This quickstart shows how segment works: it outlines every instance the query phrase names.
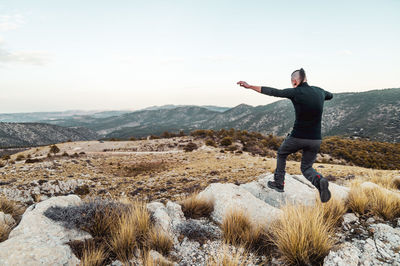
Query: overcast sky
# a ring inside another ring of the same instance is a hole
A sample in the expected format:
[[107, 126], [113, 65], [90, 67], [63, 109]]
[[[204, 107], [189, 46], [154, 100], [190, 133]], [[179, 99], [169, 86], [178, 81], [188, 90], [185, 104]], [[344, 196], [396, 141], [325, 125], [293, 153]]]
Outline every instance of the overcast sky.
[[153, 105], [178, 104], [233, 106], [243, 103], [254, 105], [268, 104], [279, 99], [241, 88], [235, 84], [239, 80], [245, 80], [251, 84], [271, 86], [282, 89], [290, 86], [290, 72], [303, 66], [306, 71], [309, 83], [323, 88], [334, 93], [400, 87], [400, 1], [300, 1], [227, 1], [217, 0], [207, 1], [173, 0], [147, 1], [97, 0], [46, 0], [0, 0], [0, 113], [19, 112], [107, 109], [137, 109]]

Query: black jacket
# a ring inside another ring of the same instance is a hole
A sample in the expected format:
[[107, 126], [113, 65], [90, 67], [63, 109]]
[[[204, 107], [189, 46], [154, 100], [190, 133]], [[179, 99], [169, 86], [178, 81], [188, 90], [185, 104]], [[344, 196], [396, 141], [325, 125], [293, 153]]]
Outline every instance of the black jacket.
[[333, 94], [318, 87], [314, 86], [309, 86], [307, 82], [306, 82], [295, 88], [290, 88], [281, 90], [269, 87], [261, 87], [261, 93], [272, 96], [287, 98], [291, 100], [294, 106], [296, 117], [292, 132], [291, 132], [290, 136], [298, 138], [311, 139], [322, 139], [321, 134], [321, 121], [323, 110], [324, 101], [329, 100], [333, 98]]

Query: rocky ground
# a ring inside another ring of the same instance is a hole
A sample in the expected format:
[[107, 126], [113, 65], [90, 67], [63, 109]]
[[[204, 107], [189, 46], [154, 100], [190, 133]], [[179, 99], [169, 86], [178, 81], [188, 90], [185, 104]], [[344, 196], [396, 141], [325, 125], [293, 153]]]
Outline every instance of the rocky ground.
[[[181, 138], [122, 142], [74, 142], [57, 144], [61, 152], [48, 158], [49, 147], [34, 148], [15, 155], [0, 170], [0, 193], [9, 199], [23, 203], [27, 208], [20, 222], [10, 234], [8, 239], [0, 244], [0, 265], [75, 265], [80, 262], [66, 243], [72, 240], [80, 240], [91, 237], [88, 233], [78, 229], [67, 229], [43, 214], [50, 206], [75, 206], [81, 204], [83, 198], [95, 196], [116, 199], [124, 197], [146, 201], [148, 209], [157, 224], [170, 234], [173, 241], [173, 248], [167, 258], [174, 265], [204, 265], [227, 249], [229, 254], [242, 253], [240, 249], [223, 243], [220, 225], [227, 210], [233, 207], [245, 209], [253, 222], [270, 223], [281, 214], [280, 207], [286, 203], [313, 205], [318, 197], [316, 190], [300, 173], [298, 162], [288, 162], [285, 193], [278, 193], [269, 189], [266, 185], [275, 166], [275, 159], [257, 156], [246, 153], [222, 152], [220, 148], [205, 146], [201, 141], [186, 137]], [[350, 212], [345, 214], [334, 236], [336, 244], [324, 261], [324, 265], [400, 265], [400, 219], [387, 221], [376, 216], [369, 217]], [[374, 177], [394, 177], [400, 175], [398, 170], [391, 171], [375, 170], [349, 166], [316, 163], [315, 167], [332, 181], [330, 187], [336, 198], [346, 199], [349, 193], [348, 182], [356, 177], [367, 180]], [[214, 201], [214, 209], [209, 218], [190, 219], [186, 218], [179, 203], [180, 198], [196, 191]], [[244, 265], [270, 264], [281, 265], [285, 263], [279, 256], [267, 259], [250, 253]], [[0, 223], [17, 224], [10, 215], [0, 212]], [[195, 142], [199, 148], [191, 152], [184, 152], [183, 148], [190, 142]], [[39, 160], [29, 163], [25, 162], [28, 157]], [[151, 257], [163, 256], [152, 250]], [[16, 161], [22, 153], [26, 159]], [[116, 259], [111, 265], [122, 265]]]

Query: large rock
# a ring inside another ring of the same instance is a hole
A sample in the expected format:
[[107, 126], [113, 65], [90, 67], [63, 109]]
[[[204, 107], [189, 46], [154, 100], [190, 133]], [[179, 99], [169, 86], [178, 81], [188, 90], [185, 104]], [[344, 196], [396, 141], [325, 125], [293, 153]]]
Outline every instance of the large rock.
[[[285, 174], [285, 186], [283, 194], [267, 187], [267, 182], [273, 179], [273, 174], [264, 174], [259, 176], [257, 180], [252, 182], [240, 185], [243, 188], [247, 190], [256, 197], [275, 207], [280, 207], [288, 203], [295, 204], [314, 205], [317, 199], [319, 199], [318, 191], [304, 176], [298, 175], [293, 175]], [[330, 182], [329, 188], [333, 196], [342, 199], [346, 199], [348, 194], [349, 189]]]
[[79, 197], [74, 195], [55, 197], [30, 206], [25, 212], [20, 223], [10, 234], [8, 239], [0, 244], [0, 265], [78, 265], [79, 261], [66, 243], [71, 240], [79, 240], [91, 237], [88, 233], [74, 229], [67, 229], [58, 223], [42, 215], [49, 207], [56, 206], [64, 207], [79, 204], [81, 201]]
[[205, 190], [199, 193], [199, 197], [205, 197], [214, 200], [214, 210], [211, 215], [211, 218], [218, 223], [222, 223], [224, 217], [228, 210], [242, 210], [246, 212], [251, 221], [257, 224], [266, 224], [278, 218], [282, 211], [257, 198], [247, 190], [243, 188], [230, 183], [225, 184], [217, 183], [212, 183]]

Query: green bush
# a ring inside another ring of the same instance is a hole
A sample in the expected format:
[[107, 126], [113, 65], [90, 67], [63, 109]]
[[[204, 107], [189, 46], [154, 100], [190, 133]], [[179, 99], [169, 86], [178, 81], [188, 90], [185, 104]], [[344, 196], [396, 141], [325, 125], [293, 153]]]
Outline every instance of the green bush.
[[232, 138], [227, 136], [228, 137], [224, 137], [221, 141], [220, 144], [223, 146], [230, 146], [232, 143]]

